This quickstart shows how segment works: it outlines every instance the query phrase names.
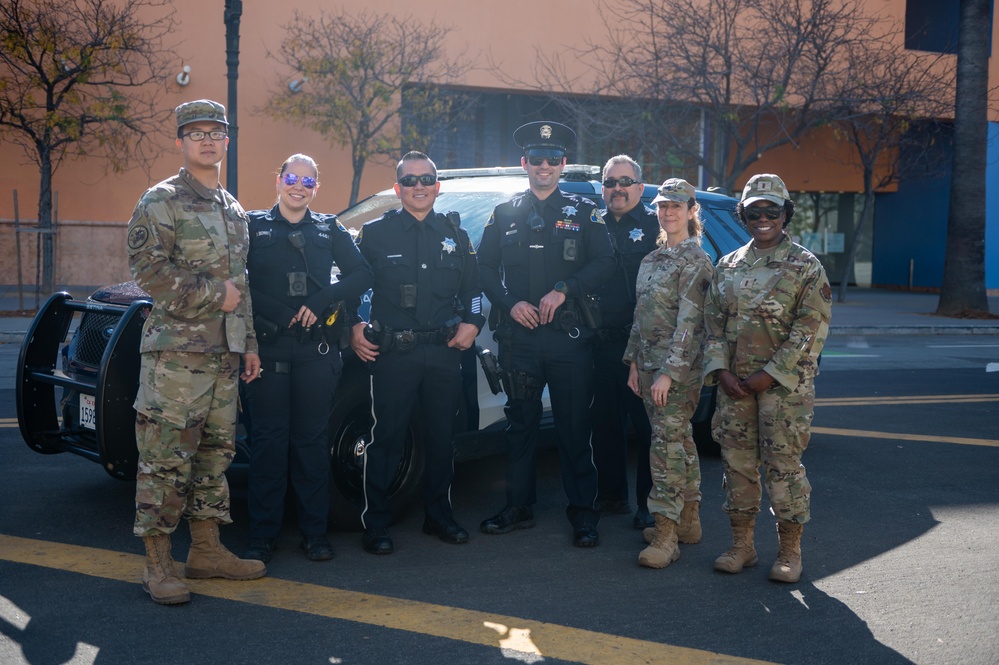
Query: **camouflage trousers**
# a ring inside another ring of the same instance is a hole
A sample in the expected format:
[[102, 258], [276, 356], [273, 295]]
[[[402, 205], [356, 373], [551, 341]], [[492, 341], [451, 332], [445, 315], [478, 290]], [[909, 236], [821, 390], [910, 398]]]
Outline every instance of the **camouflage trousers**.
[[667, 395], [667, 404], [663, 407], [655, 405], [651, 396], [651, 387], [654, 380], [654, 373], [639, 370], [639, 385], [652, 430], [650, 453], [650, 465], [653, 484], [648, 501], [648, 510], [654, 514], [661, 514], [677, 523], [685, 501], [701, 501], [700, 483], [701, 479], [699, 459], [694, 441], [690, 420], [698, 404], [702, 382], [699, 371], [694, 373], [694, 378], [686, 383], [673, 382]]
[[174, 531], [182, 517], [195, 520], [214, 518], [223, 523], [229, 523], [229, 490], [225, 474], [235, 454], [234, 434], [237, 415], [239, 355], [235, 353], [212, 354], [160, 351], [142, 354], [136, 409], [136, 438], [139, 453], [134, 534], [141, 537], [168, 534]]
[[764, 480], [772, 509], [777, 519], [805, 524], [810, 518], [810, 487], [801, 458], [810, 438], [810, 424], [813, 416], [814, 384], [812, 379], [805, 379], [793, 393], [777, 383], [765, 392], [738, 400], [732, 400], [720, 388], [717, 393], [717, 406], [712, 422], [713, 436], [720, 444], [723, 462], [726, 499], [723, 509], [726, 513], [755, 514], [759, 512], [762, 495], [760, 465], [764, 470]]

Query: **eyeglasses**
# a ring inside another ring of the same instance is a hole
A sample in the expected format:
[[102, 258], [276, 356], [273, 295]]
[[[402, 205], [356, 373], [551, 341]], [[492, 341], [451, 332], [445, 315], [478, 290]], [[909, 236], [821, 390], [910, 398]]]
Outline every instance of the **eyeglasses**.
[[433, 174], [425, 174], [420, 176], [412, 175], [403, 176], [398, 179], [398, 183], [402, 186], [407, 188], [414, 187], [419, 183], [427, 187], [434, 185], [437, 181], [437, 176]]
[[553, 156], [545, 157], [530, 156], [526, 158], [530, 165], [537, 167], [547, 162], [548, 165], [553, 167], [561, 165], [564, 158], [564, 156], [551, 157]]
[[769, 206], [767, 207], [752, 207], [744, 208], [743, 213], [748, 221], [758, 221], [764, 216], [771, 221], [776, 221], [780, 219], [784, 212], [783, 207], [777, 206]]
[[293, 186], [301, 180], [301, 185], [307, 189], [313, 189], [317, 184], [316, 179], [309, 176], [299, 178], [299, 176], [293, 173], [285, 173], [283, 176], [283, 182], [288, 186]]
[[201, 142], [207, 137], [211, 138], [214, 141], [221, 141], [227, 137], [227, 132], [224, 130], [216, 130], [208, 132], [197, 130], [182, 134], [195, 142]]
[[642, 184], [641, 181], [625, 176], [626, 177], [612, 178], [607, 178], [602, 183], [605, 188], [611, 189], [619, 185], [624, 188], [637, 184]]

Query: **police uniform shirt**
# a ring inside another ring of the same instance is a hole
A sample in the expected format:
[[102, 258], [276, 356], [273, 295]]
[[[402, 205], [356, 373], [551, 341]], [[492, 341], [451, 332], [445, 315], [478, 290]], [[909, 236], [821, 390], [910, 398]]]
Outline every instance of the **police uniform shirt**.
[[601, 298], [602, 328], [627, 328], [633, 321], [636, 302], [636, 280], [642, 260], [655, 249], [660, 229], [657, 213], [640, 203], [617, 220], [605, 208], [602, 212], [615, 252], [616, 264], [612, 277], [605, 282], [597, 293]]
[[[456, 317], [455, 297], [461, 302], [462, 321], [482, 328], [485, 320], [481, 313], [481, 293], [474, 250], [465, 231], [452, 225], [444, 215], [432, 211], [421, 221], [403, 209], [388, 212], [382, 217], [364, 224], [357, 239], [358, 248], [374, 270], [374, 283], [369, 321], [378, 322], [383, 329], [425, 331], [438, 330]], [[421, 227], [426, 235], [424, 247], [429, 256], [421, 256], [420, 245]], [[425, 321], [418, 318], [417, 311], [427, 312]], [[415, 302], [403, 302], [404, 298], [412, 300], [415, 286]], [[425, 272], [421, 282], [421, 271], [430, 271], [428, 276]]]
[[[250, 247], [247, 264], [255, 314], [260, 315], [282, 328], [286, 328], [303, 304], [320, 318], [331, 303], [342, 300], [356, 300], [371, 284], [371, 269], [355, 246], [352, 237], [333, 215], [308, 211], [299, 223], [293, 224], [284, 218], [276, 205], [269, 210], [250, 211]], [[307, 273], [311, 275], [304, 280], [305, 293], [291, 296], [288, 273]], [[296, 249], [289, 235], [301, 233], [302, 250]], [[338, 281], [331, 285], [331, 268], [335, 264], [339, 269]]]
[[[537, 306], [541, 296], [552, 290], [557, 282], [564, 281], [569, 288], [571, 298], [593, 293], [613, 271], [614, 255], [602, 216], [594, 203], [588, 199], [556, 190], [542, 202], [530, 190], [497, 206], [485, 227], [478, 251], [483, 290], [492, 303], [502, 306], [504, 312], [509, 312], [517, 302], [525, 301]], [[542, 230], [529, 228], [528, 220], [532, 205], [544, 221]], [[531, 252], [543, 251], [543, 267], [533, 263], [534, 272], [541, 268], [544, 275], [532, 275]], [[542, 292], [535, 298], [531, 297], [531, 279], [540, 284]]]

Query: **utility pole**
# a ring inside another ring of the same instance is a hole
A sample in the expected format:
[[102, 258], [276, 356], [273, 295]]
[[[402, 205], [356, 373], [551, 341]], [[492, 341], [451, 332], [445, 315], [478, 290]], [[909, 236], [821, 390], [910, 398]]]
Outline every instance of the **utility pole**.
[[226, 188], [232, 196], [238, 198], [238, 111], [237, 88], [239, 57], [239, 30], [243, 4], [242, 0], [225, 0], [224, 19], [226, 30], [226, 56], [228, 87], [227, 112], [229, 125], [228, 130], [229, 138]]

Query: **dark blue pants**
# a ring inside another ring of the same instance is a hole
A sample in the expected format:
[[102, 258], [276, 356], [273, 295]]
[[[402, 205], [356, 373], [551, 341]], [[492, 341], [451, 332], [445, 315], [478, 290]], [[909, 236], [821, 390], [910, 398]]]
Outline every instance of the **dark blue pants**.
[[[593, 375], [591, 349], [591, 332], [583, 329], [579, 338], [573, 339], [565, 332], [548, 325], [532, 331], [515, 324], [508, 355], [501, 349], [500, 363], [505, 370], [524, 371], [548, 385], [558, 444], [562, 481], [568, 499], [567, 516], [574, 527], [584, 525], [595, 526], [598, 520], [595, 504], [597, 489], [597, 473], [590, 441], [591, 433], [590, 407], [593, 395]], [[536, 503], [536, 451], [538, 431], [542, 414], [542, 403], [539, 386], [537, 399], [508, 399], [505, 411], [508, 422], [506, 434], [508, 444], [507, 503], [512, 506], [527, 506]]]
[[369, 364], [371, 372], [372, 408], [374, 423], [370, 442], [366, 449], [364, 468], [365, 507], [361, 517], [365, 529], [385, 528], [390, 524], [393, 506], [389, 500], [391, 485], [403, 456], [406, 436], [414, 410], [418, 405], [423, 431], [425, 468], [423, 480], [423, 501], [426, 516], [438, 522], [453, 520], [450, 492], [453, 476], [453, 441], [454, 421], [461, 389], [460, 350], [438, 345], [419, 345], [405, 354], [392, 350], [380, 354], [375, 362]]
[[[276, 538], [280, 532], [289, 480], [296, 500], [299, 531], [306, 536], [326, 534], [329, 506], [329, 472], [328, 427], [333, 395], [342, 367], [340, 355], [335, 346], [325, 355], [320, 354], [317, 341], [300, 342], [291, 335], [285, 334], [269, 345], [261, 345], [260, 354], [264, 371], [260, 377], [246, 386], [251, 415], [251, 431], [248, 497], [251, 539]], [[289, 371], [284, 373], [277, 370], [274, 363], [285, 363]]]
[[594, 371], [594, 398], [592, 412], [594, 454], [598, 471], [598, 498], [602, 501], [623, 501], [628, 499], [627, 463], [628, 459], [628, 424], [629, 418], [636, 435], [636, 499], [639, 508], [646, 508], [652, 485], [650, 462], [651, 427], [642, 399], [633, 393], [627, 385], [629, 368], [622, 360], [627, 344], [627, 339], [617, 340], [595, 341], [593, 349]]

